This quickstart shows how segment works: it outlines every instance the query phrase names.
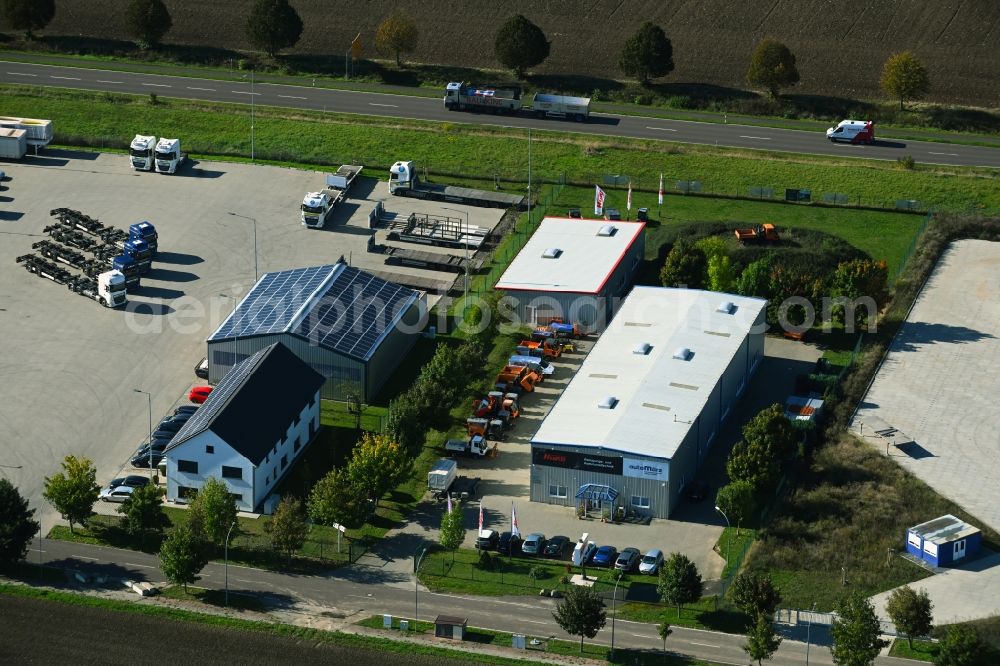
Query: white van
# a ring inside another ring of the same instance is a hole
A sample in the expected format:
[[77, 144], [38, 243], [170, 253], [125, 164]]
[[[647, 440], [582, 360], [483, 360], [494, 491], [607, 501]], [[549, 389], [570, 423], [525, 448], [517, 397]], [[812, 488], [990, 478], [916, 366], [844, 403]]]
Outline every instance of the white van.
[[875, 138], [874, 131], [874, 123], [871, 121], [849, 120], [843, 120], [836, 127], [830, 128], [826, 131], [826, 136], [831, 142], [836, 141], [871, 144], [874, 143]]
[[575, 546], [573, 551], [571, 560], [573, 565], [578, 566], [582, 566], [586, 565], [597, 549], [595, 542], [589, 540], [589, 533], [584, 533]]

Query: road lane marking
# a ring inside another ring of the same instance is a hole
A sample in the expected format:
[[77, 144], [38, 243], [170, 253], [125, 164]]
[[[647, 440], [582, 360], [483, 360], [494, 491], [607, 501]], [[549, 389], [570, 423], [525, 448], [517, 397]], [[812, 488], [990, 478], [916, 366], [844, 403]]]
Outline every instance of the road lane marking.
[[375, 103], [369, 103], [369, 105], [373, 106], [398, 108], [398, 105], [393, 104]]
[[37, 74], [29, 73], [9, 72], [5, 72], [9, 75], [24, 76], [35, 77], [39, 76]]
[[245, 91], [230, 91], [231, 93], [236, 94], [252, 95], [256, 96], [262, 94], [260, 93]]
[[930, 152], [928, 153], [932, 155], [947, 156], [959, 156], [958, 154], [952, 153], [934, 152]]
[[705, 647], [713, 648], [717, 649], [721, 649], [721, 646], [709, 644], [702, 643], [698, 642], [690, 641], [690, 644]]
[[144, 86], [155, 87], [163, 87], [168, 88], [172, 86], [165, 84], [145, 83], [140, 84]]
[[740, 138], [759, 140], [771, 140], [771, 138], [769, 137], [750, 136], [748, 135], [740, 135], [739, 139]]
[[199, 87], [188, 87], [186, 88], [190, 90], [209, 91], [215, 91], [215, 89]]
[[549, 622], [532, 620], [528, 619], [523, 619], [522, 617], [522, 621], [535, 624], [545, 625], [550, 624]]
[[233, 578], [233, 580], [240, 582], [251, 584], [255, 583], [255, 581], [247, 580], [245, 579]]
[[125, 562], [124, 564], [127, 566], [131, 566], [145, 568], [154, 569], [155, 567], [154, 566], [141, 564]]
[[676, 129], [660, 127], [647, 126], [646, 129], [652, 130], [665, 131], [674, 132], [679, 131]]
[[653, 638], [652, 636], [640, 634], [633, 634], [635, 633], [629, 635], [639, 638], [649, 639]]
[[292, 99], [306, 100], [308, 98], [299, 96], [281, 95], [277, 95], [279, 98]]
[[97, 80], [95, 81], [99, 83], [112, 84], [121, 84], [122, 82], [106, 80]]
[[98, 558], [83, 556], [77, 555], [73, 557], [75, 557], [78, 559], [82, 559], [94, 561], [98, 561]]
[[54, 79], [67, 80], [73, 80], [77, 81], [81, 80], [80, 78], [76, 77], [69, 77], [50, 75], [50, 78]]

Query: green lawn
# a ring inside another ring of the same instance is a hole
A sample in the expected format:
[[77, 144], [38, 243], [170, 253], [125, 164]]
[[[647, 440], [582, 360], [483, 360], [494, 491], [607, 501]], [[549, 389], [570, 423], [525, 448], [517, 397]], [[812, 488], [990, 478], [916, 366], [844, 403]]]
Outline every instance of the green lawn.
[[[224, 591], [207, 589], [189, 585], [186, 591], [182, 586], [175, 586], [171, 585], [161, 590], [161, 595], [167, 598], [178, 600], [198, 602], [217, 607], [226, 607], [227, 601]], [[228, 607], [237, 609], [255, 611], [262, 611], [266, 610], [263, 603], [255, 596], [230, 592], [228, 599]]]
[[744, 614], [730, 604], [714, 597], [704, 597], [696, 603], [682, 606], [679, 615], [676, 607], [659, 604], [628, 602], [618, 605], [618, 617], [625, 620], [658, 624], [665, 621], [672, 625], [705, 630], [739, 634], [744, 634], [749, 621]]
[[[603, 174], [626, 174], [637, 188], [655, 191], [659, 174], [665, 171], [668, 185], [677, 179], [700, 180], [704, 192], [745, 196], [751, 186], [774, 187], [777, 193], [788, 187], [811, 189], [817, 199], [824, 193], [844, 193], [853, 204], [893, 206], [896, 199], [918, 199], [923, 205], [952, 210], [1000, 210], [1000, 176], [994, 170], [922, 166], [912, 171], [899, 169], [892, 163], [671, 144], [651, 141], [595, 137], [551, 131], [535, 131], [531, 148], [535, 182], [564, 175], [580, 185], [600, 182]], [[400, 158], [413, 159], [432, 176], [449, 173], [489, 178], [494, 175], [515, 180], [506, 189], [522, 190], [526, 176], [527, 133], [509, 129], [345, 115], [257, 106], [255, 123], [257, 160], [326, 166], [343, 162], [364, 164], [377, 172]], [[160, 104], [152, 105], [148, 97], [0, 85], [6, 114], [56, 118], [56, 143], [124, 149], [134, 132], [122, 128], [158, 127], [161, 134], [183, 136], [186, 148], [196, 156], [244, 158], [250, 152], [249, 107], [160, 98]]]
[[910, 648], [906, 639], [902, 638], [898, 638], [894, 640], [889, 652], [889, 656], [911, 659], [928, 662], [933, 662], [937, 655], [940, 649], [939, 643], [928, 641], [913, 640], [913, 649]]

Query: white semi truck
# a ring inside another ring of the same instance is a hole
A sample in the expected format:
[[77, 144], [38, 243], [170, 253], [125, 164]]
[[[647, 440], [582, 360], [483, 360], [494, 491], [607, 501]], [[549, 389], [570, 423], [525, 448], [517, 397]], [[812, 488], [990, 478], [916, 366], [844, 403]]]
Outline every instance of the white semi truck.
[[413, 161], [397, 161], [390, 168], [388, 187], [390, 194], [398, 196], [408, 196], [417, 198], [486, 207], [526, 209], [526, 198], [522, 195], [517, 195], [473, 189], [457, 186], [433, 184], [421, 181]]
[[308, 228], [322, 228], [327, 221], [336, 205], [347, 198], [347, 193], [353, 183], [362, 170], [363, 166], [349, 165], [342, 165], [335, 174], [327, 174], [326, 179], [326, 189], [320, 192], [307, 192], [300, 207], [302, 224]]
[[157, 172], [171, 174], [176, 173], [179, 166], [184, 160], [186, 156], [181, 151], [180, 139], [173, 139], [162, 138], [156, 143], [155, 152], [156, 168]]
[[448, 110], [469, 111], [479, 111], [497, 114], [516, 114], [522, 112], [532, 114], [539, 118], [563, 118], [583, 122], [589, 118], [591, 98], [578, 97], [545, 93], [536, 93], [527, 104], [523, 98], [521, 89], [517, 86], [476, 85], [458, 82], [450, 82], [445, 88], [444, 105]]
[[151, 171], [154, 167], [154, 154], [158, 139], [154, 136], [147, 136], [137, 134], [130, 144], [129, 154], [131, 166], [133, 170], [144, 171]]

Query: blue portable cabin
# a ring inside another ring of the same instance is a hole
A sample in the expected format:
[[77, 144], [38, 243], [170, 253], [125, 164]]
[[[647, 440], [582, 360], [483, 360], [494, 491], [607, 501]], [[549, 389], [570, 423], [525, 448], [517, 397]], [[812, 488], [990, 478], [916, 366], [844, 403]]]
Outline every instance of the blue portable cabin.
[[980, 530], [953, 515], [949, 514], [908, 529], [906, 549], [910, 554], [927, 562], [933, 566], [940, 567], [958, 564], [974, 557], [980, 548], [982, 535]]

